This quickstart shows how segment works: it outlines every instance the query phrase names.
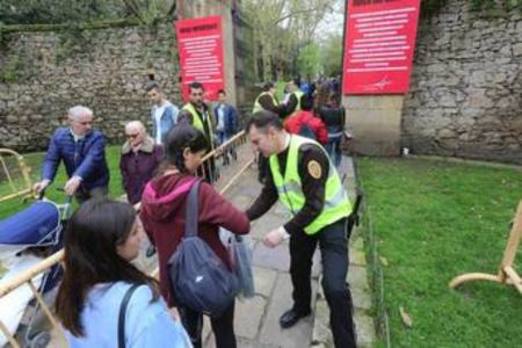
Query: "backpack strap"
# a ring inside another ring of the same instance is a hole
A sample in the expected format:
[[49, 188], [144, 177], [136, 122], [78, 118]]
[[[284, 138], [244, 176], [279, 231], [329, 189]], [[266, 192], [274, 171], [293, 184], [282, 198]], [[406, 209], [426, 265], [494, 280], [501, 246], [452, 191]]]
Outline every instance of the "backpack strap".
[[121, 303], [120, 308], [118, 320], [118, 348], [125, 348], [125, 318], [127, 306], [130, 299], [132, 295], [137, 288], [141, 284], [134, 284], [129, 287], [124, 296]]
[[188, 195], [187, 200], [185, 218], [185, 237], [192, 237], [198, 235], [198, 223], [199, 207], [198, 200], [199, 188], [201, 181], [197, 180], [192, 186]]

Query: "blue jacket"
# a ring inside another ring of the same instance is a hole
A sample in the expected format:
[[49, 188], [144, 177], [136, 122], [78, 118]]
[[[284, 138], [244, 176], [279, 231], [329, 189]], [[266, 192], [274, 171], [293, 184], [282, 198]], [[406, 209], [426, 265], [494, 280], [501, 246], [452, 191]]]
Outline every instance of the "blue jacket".
[[[189, 339], [180, 322], [173, 320], [162, 298], [152, 301], [152, 293], [149, 287], [144, 284], [137, 288], [129, 300], [125, 317], [124, 334], [124, 346], [128, 348], [138, 348], [161, 347], [184, 348], [190, 347]], [[113, 283], [106, 283], [95, 285], [87, 294], [81, 313], [80, 320], [84, 330], [85, 336], [81, 337], [76, 337], [66, 330], [65, 335], [70, 348], [109, 347], [118, 347], [118, 319], [120, 307], [124, 296], [131, 284], [121, 281]]]
[[[238, 118], [237, 114], [237, 110], [232, 105], [228, 104], [224, 104], [225, 108], [224, 109], [224, 133], [230, 136], [236, 133]], [[217, 104], [214, 108], [215, 125], [218, 125], [219, 119], [218, 112], [218, 108], [221, 104]]]
[[82, 182], [81, 187], [88, 190], [98, 187], [104, 187], [108, 186], [109, 178], [109, 173], [105, 155], [105, 138], [101, 132], [94, 130], [86, 134], [84, 138], [75, 143], [73, 136], [69, 128], [63, 127], [56, 130], [51, 139], [48, 150], [43, 163], [42, 174], [43, 179], [53, 180], [61, 160], [64, 161], [66, 172], [69, 177], [78, 176], [82, 178]]
[[161, 134], [161, 143], [164, 144], [166, 137], [168, 133], [177, 123], [177, 118], [179, 111], [177, 107], [168, 102], [168, 104], [165, 108], [160, 118], [159, 130], [156, 123], [155, 112], [158, 106], [153, 106], [151, 111], [151, 115], [153, 127], [153, 136], [156, 140], [158, 130]]

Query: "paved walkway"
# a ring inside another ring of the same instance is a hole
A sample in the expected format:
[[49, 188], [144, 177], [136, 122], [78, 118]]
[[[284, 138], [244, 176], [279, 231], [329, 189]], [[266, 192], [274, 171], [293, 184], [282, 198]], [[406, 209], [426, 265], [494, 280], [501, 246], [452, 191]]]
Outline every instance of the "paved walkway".
[[[292, 289], [289, 272], [289, 259], [288, 242], [274, 249], [266, 248], [261, 241], [265, 233], [283, 224], [289, 219], [289, 214], [278, 203], [266, 214], [252, 224], [251, 239], [254, 248], [253, 256], [256, 296], [252, 299], [236, 301], [235, 326], [239, 348], [279, 348], [333, 347], [331, 334], [329, 328], [329, 312], [320, 285], [321, 270], [319, 252], [314, 257], [314, 265], [312, 271], [312, 287], [313, 291], [312, 304], [313, 313], [290, 329], [282, 330], [278, 322], [280, 315], [292, 306], [291, 293]], [[355, 231], [350, 241], [350, 265], [347, 279], [351, 287], [354, 304], [357, 335], [359, 347], [372, 347], [375, 340], [375, 329], [370, 315], [371, 301], [367, 279], [366, 263], [362, 237]], [[247, 209], [260, 192], [261, 186], [257, 181], [257, 171], [255, 167], [248, 169], [225, 194], [239, 209]], [[354, 187], [354, 173], [351, 159], [345, 157], [340, 172], [352, 200], [355, 194]], [[241, 160], [228, 167], [221, 167], [221, 180], [216, 184], [217, 188], [222, 187], [247, 160]], [[206, 348], [215, 347], [208, 318], [204, 320], [204, 340]], [[137, 264], [149, 271], [155, 268], [155, 258], [147, 259], [142, 257]], [[53, 332], [52, 347], [65, 347], [65, 344], [57, 332]], [[240, 148], [241, 159], [246, 158], [251, 154], [246, 146]]]
[[[306, 318], [290, 329], [282, 330], [278, 322], [280, 315], [292, 306], [291, 293], [292, 289], [289, 272], [289, 259], [288, 242], [274, 249], [266, 248], [261, 241], [264, 234], [272, 229], [284, 224], [290, 217], [278, 203], [264, 216], [253, 223], [251, 233], [253, 248], [253, 258], [256, 293], [254, 298], [236, 302], [235, 326], [239, 347], [273, 348], [278, 347], [290, 348], [317, 347], [333, 347], [328, 321], [329, 312], [320, 287], [320, 255], [316, 252], [312, 273], [313, 303], [311, 308], [315, 308], [312, 315]], [[350, 242], [350, 264], [348, 280], [351, 286], [354, 303], [359, 347], [372, 347], [376, 337], [372, 319], [369, 315], [371, 301], [367, 279], [366, 264], [362, 238], [355, 233]], [[239, 209], [246, 209], [260, 193], [261, 186], [257, 181], [257, 172], [255, 167], [247, 170], [234, 186], [225, 194]], [[351, 158], [345, 158], [341, 170], [345, 175], [345, 182], [352, 198], [354, 195], [354, 174]], [[215, 347], [208, 320], [205, 319], [205, 347]]]

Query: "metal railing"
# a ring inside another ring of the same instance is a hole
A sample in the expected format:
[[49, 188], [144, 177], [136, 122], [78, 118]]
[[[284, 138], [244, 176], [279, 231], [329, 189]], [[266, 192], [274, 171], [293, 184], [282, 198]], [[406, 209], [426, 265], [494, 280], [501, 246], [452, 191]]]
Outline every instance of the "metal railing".
[[[30, 168], [25, 163], [23, 156], [12, 150], [5, 148], [0, 148], [0, 169], [1, 167], [0, 175], [1, 181], [6, 180], [11, 192], [2, 196], [0, 194], [0, 202], [23, 196], [27, 196], [31, 193], [32, 185], [30, 174]], [[8, 163], [7, 158], [12, 158], [16, 161], [14, 170]], [[19, 171], [20, 175], [13, 175], [13, 170]], [[16, 177], [21, 175], [21, 179], [16, 179]]]
[[[63, 335], [62, 329], [49, 307], [45, 302], [42, 295], [33, 282], [33, 278], [45, 272], [54, 266], [62, 262], [64, 257], [63, 249], [59, 251], [43, 260], [38, 264], [22, 272], [17, 276], [0, 286], [0, 299], [25, 284], [29, 286], [36, 300], [42, 309], [43, 312], [51, 324], [53, 328]], [[202, 166], [210, 161], [215, 160], [224, 154], [228, 150], [233, 147], [237, 147], [245, 142], [246, 138], [244, 130], [234, 136], [226, 142], [210, 152], [203, 158]], [[227, 181], [219, 180], [223, 185], [219, 189], [220, 194], [224, 194], [235, 182], [254, 162], [254, 158], [247, 160]], [[0, 319], [0, 330], [5, 336], [13, 348], [19, 348], [21, 347], [17, 340], [9, 331], [3, 322]], [[150, 274], [157, 278], [159, 274], [159, 269], [157, 268]], [[138, 210], [141, 208], [139, 203], [134, 206]]]

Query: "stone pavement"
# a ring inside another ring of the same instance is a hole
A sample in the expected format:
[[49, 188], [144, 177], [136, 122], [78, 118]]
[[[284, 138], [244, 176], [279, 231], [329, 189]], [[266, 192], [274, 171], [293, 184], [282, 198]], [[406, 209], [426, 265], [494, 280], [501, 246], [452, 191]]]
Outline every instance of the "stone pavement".
[[[320, 255], [316, 252], [312, 273], [313, 305], [313, 313], [290, 329], [282, 330], [278, 322], [280, 315], [292, 306], [291, 293], [292, 289], [289, 272], [289, 259], [288, 242], [274, 249], [266, 248], [261, 241], [265, 233], [283, 224], [288, 220], [289, 214], [277, 203], [269, 212], [252, 224], [251, 236], [253, 247], [253, 260], [256, 294], [255, 298], [236, 301], [235, 328], [239, 347], [274, 348], [333, 347], [331, 334], [329, 328], [329, 312], [320, 285]], [[371, 298], [367, 280], [366, 263], [362, 238], [355, 232], [350, 241], [350, 266], [347, 278], [352, 290], [359, 347], [372, 347], [375, 340], [375, 329], [369, 311], [371, 307]], [[261, 186], [257, 181], [257, 171], [255, 166], [246, 171], [225, 195], [240, 209], [246, 209], [260, 193]], [[344, 182], [352, 199], [355, 195], [354, 172], [351, 158], [345, 157], [340, 171], [345, 178]], [[208, 319], [206, 317], [204, 327], [205, 347], [215, 347]]]
[[[265, 233], [283, 224], [289, 219], [289, 215], [281, 205], [277, 204], [266, 214], [252, 224], [251, 239], [253, 246], [253, 258], [256, 295], [252, 299], [236, 301], [235, 328], [239, 348], [277, 348], [333, 347], [333, 342], [329, 328], [329, 311], [320, 286], [321, 269], [319, 252], [315, 254], [312, 272], [312, 286], [313, 292], [312, 315], [302, 320], [291, 329], [281, 330], [278, 321], [281, 314], [292, 306], [291, 293], [292, 289], [289, 272], [289, 259], [288, 242], [274, 249], [266, 248], [261, 240]], [[367, 278], [366, 263], [362, 237], [355, 230], [350, 240], [350, 264], [347, 279], [351, 287], [354, 307], [358, 343], [359, 347], [372, 347], [376, 339], [373, 320], [370, 315], [371, 299]], [[261, 186], [257, 181], [257, 168], [253, 166], [247, 170], [225, 194], [239, 209], [247, 209], [260, 192]], [[344, 157], [340, 172], [352, 200], [355, 195], [355, 185], [353, 165], [350, 158]], [[216, 184], [219, 189], [245, 162], [250, 152], [242, 145], [240, 160], [228, 168], [221, 167], [221, 174], [223, 181]], [[204, 319], [204, 347], [209, 348], [215, 347], [208, 318]], [[156, 259], [142, 257], [136, 262], [140, 267], [150, 272], [156, 265]], [[52, 347], [66, 347], [65, 343], [59, 332], [53, 331]]]

